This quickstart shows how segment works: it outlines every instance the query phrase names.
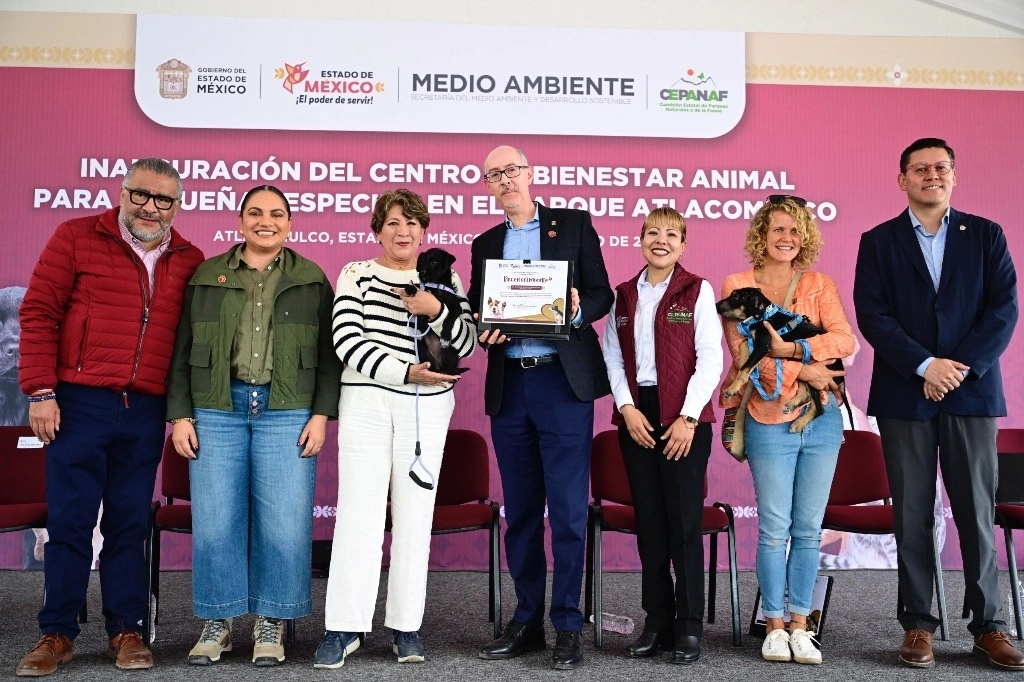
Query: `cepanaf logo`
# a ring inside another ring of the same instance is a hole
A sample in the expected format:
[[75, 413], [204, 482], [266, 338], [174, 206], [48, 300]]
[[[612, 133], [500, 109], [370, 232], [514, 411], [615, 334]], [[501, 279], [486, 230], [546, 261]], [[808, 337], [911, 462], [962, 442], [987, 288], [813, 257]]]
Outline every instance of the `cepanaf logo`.
[[293, 65], [285, 63], [284, 68], [276, 68], [274, 76], [277, 79], [283, 79], [282, 87], [289, 93], [293, 93], [293, 88], [305, 80], [309, 74], [309, 70], [305, 68], [306, 62]]
[[660, 106], [666, 111], [681, 112], [712, 112], [719, 113], [729, 108], [728, 100], [729, 90], [721, 89], [710, 74], [689, 67], [676, 81], [669, 86], [660, 90], [659, 95], [661, 102]]

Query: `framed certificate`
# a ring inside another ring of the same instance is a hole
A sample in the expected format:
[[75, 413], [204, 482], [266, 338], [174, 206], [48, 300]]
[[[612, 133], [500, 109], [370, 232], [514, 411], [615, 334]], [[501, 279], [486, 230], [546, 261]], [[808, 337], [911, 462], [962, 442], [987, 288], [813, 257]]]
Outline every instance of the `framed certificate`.
[[484, 261], [483, 283], [479, 308], [478, 330], [482, 331], [499, 330], [506, 336], [516, 338], [537, 338], [568, 341], [571, 321], [570, 296], [573, 268], [572, 261], [536, 260], [503, 260], [489, 259]]

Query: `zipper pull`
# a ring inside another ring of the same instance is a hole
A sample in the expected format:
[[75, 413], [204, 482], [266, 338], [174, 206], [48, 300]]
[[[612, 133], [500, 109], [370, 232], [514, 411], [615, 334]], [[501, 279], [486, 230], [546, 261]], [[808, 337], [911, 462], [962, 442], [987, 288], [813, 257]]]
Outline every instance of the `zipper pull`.
[[125, 409], [129, 409], [129, 403], [127, 393], [127, 391], [123, 389], [122, 394]]

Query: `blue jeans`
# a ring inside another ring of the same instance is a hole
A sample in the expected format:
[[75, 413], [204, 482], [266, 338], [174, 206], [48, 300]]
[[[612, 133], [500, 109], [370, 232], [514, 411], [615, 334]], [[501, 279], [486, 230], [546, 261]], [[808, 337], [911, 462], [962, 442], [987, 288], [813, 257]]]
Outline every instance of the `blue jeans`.
[[[789, 433], [790, 423], [764, 425], [747, 416], [745, 423], [745, 448], [753, 478], [758, 508], [759, 526], [756, 566], [764, 614], [768, 618], [781, 618], [784, 614], [784, 598], [788, 584], [790, 613], [809, 615], [819, 561], [821, 526], [842, 439], [843, 424], [837, 401], [831, 396], [823, 414], [812, 420], [801, 433]], [[787, 541], [790, 546], [787, 560]]]
[[268, 410], [269, 385], [252, 386], [232, 381], [232, 412], [209, 409], [195, 409], [198, 457], [190, 463], [193, 527], [193, 594], [195, 615], [205, 619], [223, 619], [251, 612], [273, 618], [294, 618], [311, 614], [311, 554], [313, 501], [316, 457], [301, 458], [298, 440], [311, 415], [310, 409]]

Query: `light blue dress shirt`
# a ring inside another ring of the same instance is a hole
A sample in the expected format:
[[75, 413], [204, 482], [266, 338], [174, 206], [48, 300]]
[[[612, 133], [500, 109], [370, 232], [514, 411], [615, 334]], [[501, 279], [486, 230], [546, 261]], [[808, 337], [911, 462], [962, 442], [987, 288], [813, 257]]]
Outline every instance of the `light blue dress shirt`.
[[[908, 211], [923, 257], [935, 290], [938, 290], [944, 256], [949, 217], [948, 207], [937, 233], [933, 235], [928, 232], [912, 210]], [[923, 377], [927, 368], [935, 357], [929, 357], [918, 366], [915, 373]], [[963, 372], [965, 378], [967, 373]]]

